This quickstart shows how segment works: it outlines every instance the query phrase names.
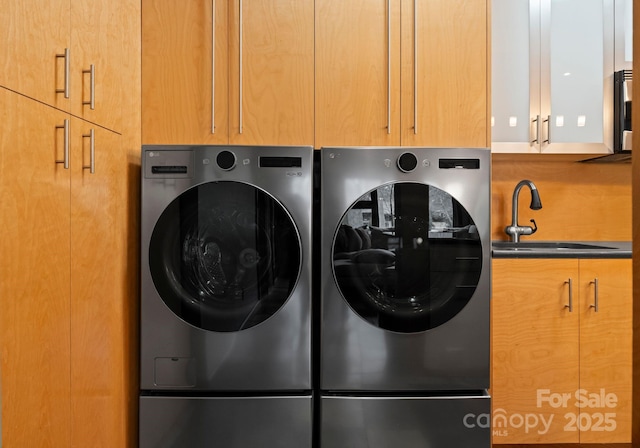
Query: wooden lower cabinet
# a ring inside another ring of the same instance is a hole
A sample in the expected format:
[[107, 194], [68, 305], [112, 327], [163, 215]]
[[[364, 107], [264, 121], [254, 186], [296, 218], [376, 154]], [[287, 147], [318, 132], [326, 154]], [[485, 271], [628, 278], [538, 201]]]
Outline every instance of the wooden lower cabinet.
[[580, 432], [580, 443], [625, 443], [631, 441], [632, 379], [632, 260], [582, 259], [580, 263], [580, 389], [589, 392], [581, 396], [588, 398], [582, 402], [586, 405], [581, 412], [590, 416], [581, 416], [578, 425], [591, 429]]
[[492, 332], [492, 360], [493, 444], [560, 443], [629, 443], [631, 439], [631, 410], [632, 264], [630, 259], [495, 259], [493, 263]]
[[[121, 152], [121, 136], [0, 87], [0, 225], [4, 231], [0, 243], [0, 344], [2, 395], [2, 443], [8, 447], [127, 447], [129, 422], [127, 378], [131, 375], [124, 317], [128, 306], [126, 227], [127, 223], [127, 160]], [[68, 156], [68, 169], [61, 163], [66, 151]]]

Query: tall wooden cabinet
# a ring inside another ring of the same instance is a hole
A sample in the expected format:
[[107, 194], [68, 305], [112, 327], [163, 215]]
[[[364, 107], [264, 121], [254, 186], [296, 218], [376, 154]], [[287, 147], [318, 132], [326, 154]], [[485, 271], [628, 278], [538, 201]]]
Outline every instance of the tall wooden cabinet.
[[488, 79], [488, 5], [486, 0], [393, 0], [374, 2], [363, 0], [316, 0], [316, 147], [339, 145], [381, 145], [484, 147], [489, 146]]
[[313, 145], [313, 67], [314, 17], [313, 0], [209, 0], [181, 3], [168, 0], [143, 0], [143, 143], [286, 145]]
[[631, 259], [494, 259], [493, 265], [492, 332], [492, 361], [493, 443], [629, 443], [631, 439], [631, 350], [632, 319]]
[[3, 399], [2, 403], [3, 439], [7, 446], [127, 446], [126, 377], [134, 373], [126, 370], [125, 309], [135, 298], [128, 295], [127, 281], [126, 218], [122, 205], [127, 202], [126, 158], [122, 154], [119, 135], [0, 87], [1, 181], [0, 224], [3, 228], [0, 303], [3, 310], [1, 327]]
[[4, 234], [0, 241], [0, 271], [2, 279], [0, 283], [0, 328], [2, 391], [2, 439], [5, 446], [70, 447], [70, 306], [70, 171], [55, 162], [64, 158], [64, 123], [70, 117], [66, 114], [0, 88], [0, 224]]
[[131, 268], [127, 255], [127, 241], [128, 211], [124, 206], [127, 201], [127, 162], [122, 150], [122, 140], [119, 135], [76, 119], [71, 119], [71, 163], [70, 254], [70, 300], [71, 438], [73, 447], [94, 446], [126, 446], [128, 419], [136, 417], [127, 413], [127, 401], [134, 398], [128, 395], [127, 382], [136, 374], [127, 363], [127, 348], [131, 347], [131, 341], [126, 338], [127, 328], [126, 314], [137, 298], [128, 288], [130, 275], [135, 275], [136, 270]]
[[64, 447], [135, 447], [137, 388], [135, 322], [137, 305], [138, 259], [136, 205], [139, 195], [140, 113], [140, 7], [136, 0], [43, 2], [9, 0], [0, 10], [0, 63], [0, 224], [5, 232], [0, 240], [0, 370], [2, 386], [2, 446]]

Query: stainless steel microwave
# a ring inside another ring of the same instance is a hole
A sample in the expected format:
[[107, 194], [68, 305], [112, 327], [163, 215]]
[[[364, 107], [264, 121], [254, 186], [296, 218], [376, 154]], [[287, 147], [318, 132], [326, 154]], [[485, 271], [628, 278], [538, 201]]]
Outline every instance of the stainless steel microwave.
[[621, 70], [614, 73], [614, 152], [617, 153], [631, 150], [632, 148], [632, 70]]

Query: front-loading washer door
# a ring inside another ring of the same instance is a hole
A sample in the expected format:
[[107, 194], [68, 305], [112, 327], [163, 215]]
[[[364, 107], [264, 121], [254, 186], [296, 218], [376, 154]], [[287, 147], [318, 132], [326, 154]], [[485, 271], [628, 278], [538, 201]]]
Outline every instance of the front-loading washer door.
[[300, 238], [292, 219], [282, 204], [264, 191], [249, 184], [229, 181], [216, 181], [195, 186], [184, 192], [169, 204], [158, 219], [150, 239], [149, 266], [154, 285], [165, 304], [179, 317], [195, 327], [216, 332], [234, 332], [253, 327], [265, 321], [278, 312], [286, 302], [295, 286], [300, 272], [301, 258]]
[[482, 246], [476, 225], [467, 210], [449, 193], [427, 184], [404, 182], [397, 182], [380, 186], [360, 197], [345, 213], [335, 234], [332, 255], [334, 276], [341, 295], [355, 313], [371, 324], [382, 329], [400, 333], [419, 333], [441, 326], [458, 314], [472, 298], [480, 279], [482, 267]]

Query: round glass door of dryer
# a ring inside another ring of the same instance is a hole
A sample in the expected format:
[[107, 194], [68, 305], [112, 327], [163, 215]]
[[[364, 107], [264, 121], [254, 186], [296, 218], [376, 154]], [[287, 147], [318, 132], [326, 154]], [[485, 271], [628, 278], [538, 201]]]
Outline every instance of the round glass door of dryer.
[[153, 282], [161, 298], [174, 313], [188, 323], [202, 329], [219, 332], [232, 332], [247, 329], [259, 324], [277, 313], [286, 302], [295, 286], [300, 272], [301, 256], [300, 238], [292, 219], [282, 204], [261, 189], [239, 182], [222, 181], [206, 183], [187, 190], [168, 205], [157, 221], [150, 240], [149, 263]]
[[371, 324], [386, 330], [402, 333], [422, 332], [444, 324], [458, 314], [472, 298], [480, 278], [482, 266], [482, 246], [476, 226], [471, 216], [457, 200], [447, 192], [426, 184], [398, 182], [381, 186], [360, 197], [345, 213], [336, 232], [333, 247], [333, 272], [340, 293], [354, 312]]

